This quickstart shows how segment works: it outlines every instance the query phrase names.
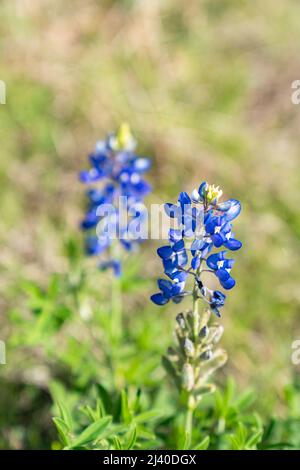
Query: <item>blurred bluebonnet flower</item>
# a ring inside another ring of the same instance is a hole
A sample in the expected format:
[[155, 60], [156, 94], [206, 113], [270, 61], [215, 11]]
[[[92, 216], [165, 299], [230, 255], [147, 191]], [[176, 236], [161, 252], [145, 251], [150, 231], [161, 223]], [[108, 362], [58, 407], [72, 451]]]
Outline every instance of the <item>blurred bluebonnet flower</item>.
[[[216, 315], [220, 316], [219, 310], [224, 304], [226, 297], [221, 291], [209, 289], [203, 282], [203, 273], [210, 273], [216, 276], [222, 287], [227, 290], [234, 287], [235, 281], [231, 275], [231, 269], [235, 260], [226, 258], [227, 250], [234, 251], [241, 248], [242, 243], [234, 237], [231, 221], [239, 215], [241, 208], [240, 202], [234, 199], [230, 199], [222, 203], [218, 202], [223, 192], [218, 188], [203, 181], [198, 190], [193, 191], [191, 197], [185, 192], [180, 193], [177, 204], [165, 203], [165, 212], [171, 218], [176, 219], [178, 227], [169, 229], [169, 244], [161, 247], [157, 251], [163, 263], [164, 271], [169, 280], [159, 279], [158, 284], [160, 292], [151, 297], [152, 301], [161, 306], [171, 300], [178, 304], [185, 296], [191, 295], [195, 296], [195, 287], [197, 291], [197, 295], [205, 300]], [[187, 281], [191, 276], [194, 280], [194, 286], [191, 291], [186, 288]], [[221, 247], [227, 248], [225, 250], [210, 253]]]
[[[143, 238], [136, 235], [142, 231], [139, 225], [143, 223], [143, 211], [142, 204], [145, 197], [151, 190], [151, 186], [145, 181], [143, 175], [151, 166], [150, 160], [135, 154], [136, 143], [127, 124], [122, 124], [117, 132], [108, 135], [106, 139], [97, 143], [94, 152], [89, 155], [90, 168], [80, 173], [80, 181], [90, 187], [86, 192], [88, 201], [86, 214], [81, 223], [82, 230], [86, 232], [85, 245], [86, 254], [90, 256], [95, 255], [100, 256], [99, 268], [104, 269], [111, 268], [116, 276], [121, 276], [121, 265], [119, 257], [116, 253], [114, 241], [117, 237], [121, 245], [126, 251], [131, 251]], [[110, 208], [108, 214], [106, 208]]]

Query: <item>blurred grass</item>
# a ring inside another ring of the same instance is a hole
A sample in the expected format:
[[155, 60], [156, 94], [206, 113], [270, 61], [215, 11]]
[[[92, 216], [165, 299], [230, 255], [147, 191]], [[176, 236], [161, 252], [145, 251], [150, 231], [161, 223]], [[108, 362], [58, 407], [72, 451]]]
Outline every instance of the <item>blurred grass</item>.
[[[223, 315], [225, 327], [224, 343], [230, 358], [226, 372], [235, 376], [241, 388], [251, 386], [257, 390], [259, 408], [266, 415], [272, 413], [285, 414], [284, 388], [300, 370], [290, 363], [291, 342], [300, 335], [298, 319], [300, 307], [299, 272], [300, 199], [299, 140], [300, 110], [290, 100], [292, 81], [299, 78], [300, 61], [298, 52], [300, 4], [294, 0], [239, 1], [235, 0], [209, 1], [192, 0], [184, 4], [180, 0], [152, 1], [91, 1], [11, 0], [1, 2], [1, 34], [0, 77], [7, 84], [7, 104], [0, 107], [1, 156], [0, 163], [1, 200], [0, 243], [0, 277], [1, 339], [11, 340], [15, 326], [8, 312], [17, 308], [26, 319], [23, 282], [35, 280], [47, 286], [51, 272], [65, 273], [69, 266], [63, 248], [70, 238], [79, 244], [78, 221], [81, 216], [83, 191], [77, 181], [77, 171], [85, 165], [86, 155], [97, 140], [124, 120], [129, 121], [139, 141], [139, 151], [153, 156], [152, 181], [155, 190], [148, 203], [175, 199], [180, 190], [190, 191], [204, 179], [219, 184], [228, 196], [242, 200], [243, 211], [235, 229], [244, 245], [234, 269], [238, 287], [230, 296]], [[143, 279], [154, 279], [127, 301], [128, 320], [143, 348], [159, 355], [171, 340], [171, 327], [175, 311], [171, 305], [162, 311], [146, 303], [161, 265], [154, 255], [156, 244], [151, 242], [143, 247]], [[16, 344], [8, 352], [8, 366], [0, 368], [1, 380], [9, 380], [10, 372], [25, 368]], [[93, 282], [104, 290], [107, 284], [95, 273]], [[40, 359], [35, 358], [32, 365], [39, 365]], [[165, 333], [163, 339], [158, 335], [162, 328]], [[93, 303], [97, 305], [97, 288]], [[29, 378], [24, 381], [31, 387]]]

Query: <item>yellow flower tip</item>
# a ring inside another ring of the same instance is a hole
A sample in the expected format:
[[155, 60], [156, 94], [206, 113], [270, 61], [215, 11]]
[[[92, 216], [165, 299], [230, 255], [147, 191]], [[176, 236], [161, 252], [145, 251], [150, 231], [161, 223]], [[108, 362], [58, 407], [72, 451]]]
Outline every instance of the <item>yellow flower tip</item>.
[[206, 201], [210, 203], [214, 201], [218, 201], [218, 199], [222, 196], [223, 192], [219, 187], [219, 186], [212, 185], [208, 185], [206, 189]]
[[125, 123], [122, 123], [119, 128], [115, 136], [115, 142], [114, 144], [115, 150], [132, 150], [135, 146], [135, 140], [131, 131], [129, 124]]

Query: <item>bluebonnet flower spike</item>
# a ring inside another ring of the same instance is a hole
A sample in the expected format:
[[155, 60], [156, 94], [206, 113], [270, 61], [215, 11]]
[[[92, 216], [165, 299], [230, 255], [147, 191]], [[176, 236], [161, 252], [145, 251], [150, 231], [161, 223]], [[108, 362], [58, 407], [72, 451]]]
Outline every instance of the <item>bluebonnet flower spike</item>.
[[[94, 152], [89, 155], [90, 168], [80, 173], [80, 181], [88, 186], [87, 195], [88, 204], [85, 216], [81, 223], [82, 230], [86, 233], [85, 244], [86, 254], [90, 256], [95, 255], [100, 256], [99, 268], [104, 269], [111, 268], [116, 276], [121, 276], [121, 266], [120, 259], [113, 255], [112, 245], [114, 241], [109, 233], [116, 233], [119, 237], [119, 241], [123, 249], [130, 252], [141, 240], [132, 234], [133, 220], [140, 216], [137, 208], [151, 190], [150, 186], [143, 178], [144, 173], [150, 168], [151, 164], [148, 158], [140, 157], [135, 154], [136, 143], [127, 124], [122, 124], [116, 133], [109, 134], [105, 140], [97, 143]], [[104, 204], [110, 204], [114, 209], [113, 216], [103, 217], [99, 211]], [[124, 205], [123, 209], [127, 211], [127, 217], [121, 217], [120, 210], [120, 203], [121, 199]]]
[[177, 229], [172, 228], [169, 232], [169, 244], [159, 248], [157, 252], [162, 261], [165, 275], [170, 279], [159, 279], [158, 284], [160, 292], [151, 297], [152, 301], [158, 305], [163, 305], [171, 300], [178, 304], [185, 296], [194, 294], [194, 289], [190, 290], [186, 288], [188, 279], [192, 278], [198, 289], [199, 296], [205, 300], [216, 315], [220, 316], [220, 308], [224, 306], [226, 295], [220, 291], [211, 289], [203, 283], [203, 273], [208, 272], [215, 275], [221, 286], [226, 290], [232, 289], [235, 285], [235, 281], [231, 274], [234, 260], [226, 258], [227, 250], [235, 251], [241, 248], [242, 243], [234, 237], [232, 230], [232, 221], [239, 215], [241, 208], [240, 202], [235, 199], [230, 199], [224, 202], [218, 202], [223, 193], [219, 188], [206, 182], [202, 182], [199, 187], [192, 192], [191, 197], [185, 192], [180, 193], [177, 204], [165, 203], [165, 212], [171, 218], [176, 219], [178, 225]]

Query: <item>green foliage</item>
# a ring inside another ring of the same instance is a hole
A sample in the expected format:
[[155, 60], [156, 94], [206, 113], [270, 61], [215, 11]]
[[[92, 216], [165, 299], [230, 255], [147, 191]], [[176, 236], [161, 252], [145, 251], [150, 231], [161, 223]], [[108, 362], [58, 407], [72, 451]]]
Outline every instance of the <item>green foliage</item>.
[[[63, 450], [75, 449], [107, 449], [114, 450], [146, 449], [155, 448], [160, 445], [160, 441], [154, 432], [155, 428], [163, 416], [162, 411], [156, 410], [142, 411], [142, 407], [140, 403], [140, 391], [138, 390], [132, 403], [129, 403], [128, 394], [124, 389], [115, 397], [115, 403], [111, 402], [105, 406], [104, 401], [99, 396], [94, 407], [88, 405], [84, 405], [74, 412], [74, 416], [71, 416], [69, 408], [64, 404], [58, 401], [55, 402], [60, 414], [61, 415], [53, 418]], [[101, 388], [100, 395], [103, 395], [103, 388]], [[114, 408], [114, 403], [118, 404], [117, 408]]]

